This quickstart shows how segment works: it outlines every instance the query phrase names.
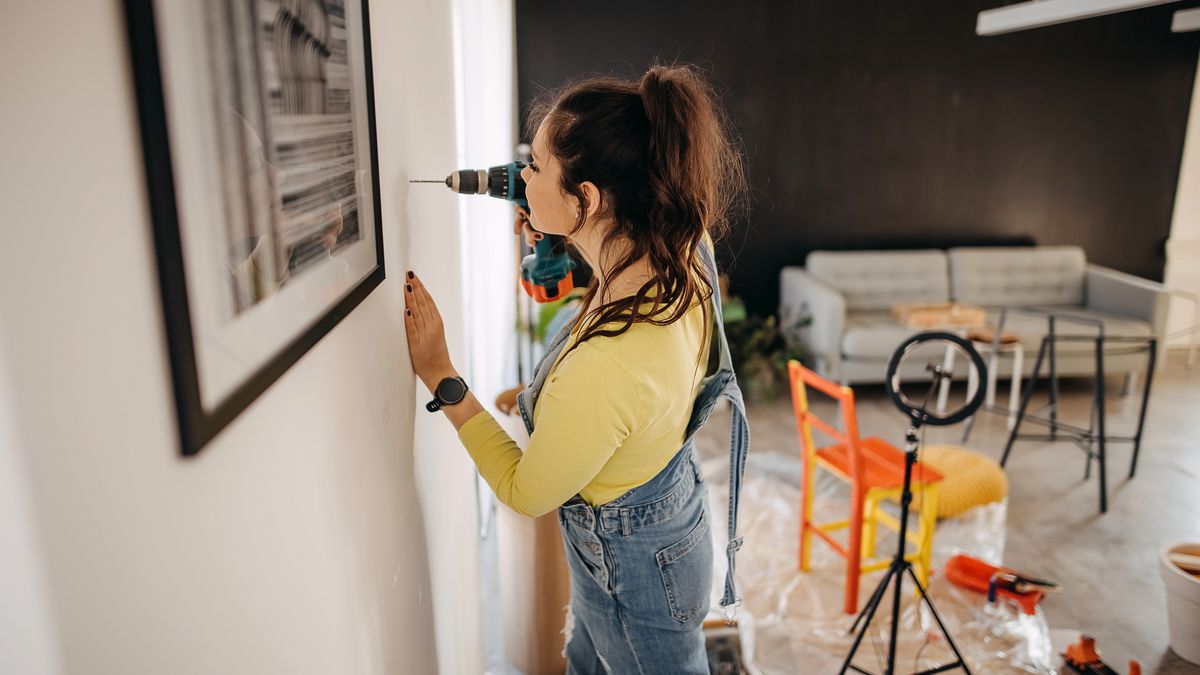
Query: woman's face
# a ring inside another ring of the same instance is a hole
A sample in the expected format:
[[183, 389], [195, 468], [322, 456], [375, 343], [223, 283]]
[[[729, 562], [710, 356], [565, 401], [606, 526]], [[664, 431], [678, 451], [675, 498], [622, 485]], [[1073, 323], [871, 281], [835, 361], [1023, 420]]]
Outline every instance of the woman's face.
[[546, 144], [545, 125], [541, 124], [532, 142], [533, 163], [522, 170], [521, 175], [526, 184], [526, 196], [530, 209], [530, 223], [534, 229], [547, 234], [566, 235], [574, 227], [579, 206], [574, 198], [562, 191], [560, 185], [561, 167], [558, 161], [549, 151]]

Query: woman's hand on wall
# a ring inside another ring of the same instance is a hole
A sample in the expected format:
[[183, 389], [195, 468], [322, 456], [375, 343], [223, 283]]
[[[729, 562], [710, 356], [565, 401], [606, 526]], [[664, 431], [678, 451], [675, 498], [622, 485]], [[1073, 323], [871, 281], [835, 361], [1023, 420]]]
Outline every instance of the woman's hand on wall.
[[411, 362], [414, 372], [432, 392], [442, 378], [454, 372], [446, 343], [443, 322], [435, 303], [421, 281], [414, 272], [408, 271], [405, 289], [405, 325]]

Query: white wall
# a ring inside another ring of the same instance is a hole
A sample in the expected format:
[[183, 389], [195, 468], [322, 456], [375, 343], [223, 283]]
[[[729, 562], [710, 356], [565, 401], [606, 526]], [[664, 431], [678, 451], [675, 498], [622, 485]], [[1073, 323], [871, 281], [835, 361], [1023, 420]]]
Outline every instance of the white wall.
[[[1170, 287], [1200, 295], [1200, 85], [1200, 68], [1197, 68], [1197, 79], [1193, 89], [1169, 238], [1167, 244], [1167, 258], [1163, 281]], [[1193, 322], [1194, 303], [1177, 298], [1172, 301], [1168, 323], [1168, 333], [1176, 333], [1187, 329]], [[1171, 343], [1175, 345], [1189, 344], [1190, 336], [1181, 336]]]
[[8, 380], [3, 348], [0, 344], [0, 598], [4, 598], [4, 609], [0, 613], [0, 672], [42, 675], [59, 672], [57, 659], [56, 636], [49, 612], [48, 592], [31, 511], [27, 486], [24, 480], [24, 464], [17, 451], [15, 423], [12, 417], [12, 398], [4, 385]]
[[[520, 292], [516, 274], [519, 239], [512, 234], [514, 208], [510, 202], [485, 196], [459, 198], [459, 203], [465, 215], [465, 244], [468, 326], [471, 356], [470, 371], [483, 404], [490, 408], [495, 394], [517, 384], [515, 323], [515, 299]], [[456, 167], [485, 168], [513, 160], [516, 140], [513, 14], [512, 0], [455, 0], [454, 7], [459, 20], [457, 74], [461, 139]]]
[[[503, 415], [493, 405], [497, 394], [517, 384], [517, 369], [516, 300], [519, 289], [516, 273], [519, 258], [518, 239], [512, 234], [513, 205], [488, 196], [457, 197], [464, 224], [463, 238], [465, 331], [468, 359], [459, 366], [481, 404], [493, 414], [515, 439], [528, 438], [520, 418]], [[458, 151], [454, 167], [445, 167], [439, 176], [454, 168], [485, 168], [513, 160], [515, 141], [514, 8], [511, 0], [454, 0], [456, 113], [459, 136]], [[488, 535], [480, 544], [487, 548], [480, 570], [481, 595], [492, 605], [485, 608], [483, 627], [489, 672], [509, 672], [503, 633], [522, 627], [506, 625], [499, 589], [511, 587], [513, 577], [502, 572], [498, 541], [506, 541], [508, 546], [527, 546], [531, 543], [504, 526], [507, 520], [497, 517], [497, 499], [481, 476], [476, 480], [481, 531]]]
[[[375, 60], [391, 65], [386, 71], [377, 65], [375, 77], [385, 231], [389, 226], [406, 234], [406, 250], [393, 251], [388, 277], [395, 281], [395, 312], [388, 315], [398, 322], [391, 349], [404, 361], [396, 370], [407, 392], [415, 387], [417, 399], [403, 410], [416, 410], [412, 438], [417, 484], [423, 504], [434, 607], [439, 672], [448, 674], [484, 672], [475, 466], [459, 442], [454, 426], [440, 413], [432, 415], [423, 409], [431, 395], [421, 382], [412, 380], [407, 351], [400, 351], [404, 339], [399, 312], [404, 271], [412, 268], [425, 281], [443, 317], [449, 347], [455, 366], [467, 373], [468, 351], [465, 338], [467, 311], [463, 264], [464, 230], [458, 196], [438, 186], [408, 184], [409, 179], [444, 177], [459, 157], [454, 74], [453, 20], [451, 3], [440, 0], [389, 0], [370, 4]], [[413, 663], [400, 672], [420, 672]], [[383, 157], [384, 148], [394, 150], [390, 160]], [[403, 211], [390, 213], [399, 204]]]
[[442, 309], [455, 361], [463, 357], [460, 233], [452, 194], [410, 195], [408, 177], [442, 174], [456, 160], [450, 3], [410, 0], [371, 3], [387, 280], [193, 460], [183, 461], [178, 451], [120, 2], [40, 1], [11, 7], [0, 27], [3, 242], [0, 246], [0, 389], [1, 420], [0, 487], [7, 494], [0, 543], [22, 547], [17, 556], [0, 552], [6, 584], [31, 585], [19, 602], [0, 602], [0, 626], [26, 625], [30, 641], [14, 654], [0, 641], [0, 672], [135, 673], [458, 673], [481, 672], [474, 474], [448, 422], [421, 409], [429, 394], [411, 373], [400, 315], [404, 269], [421, 272]]

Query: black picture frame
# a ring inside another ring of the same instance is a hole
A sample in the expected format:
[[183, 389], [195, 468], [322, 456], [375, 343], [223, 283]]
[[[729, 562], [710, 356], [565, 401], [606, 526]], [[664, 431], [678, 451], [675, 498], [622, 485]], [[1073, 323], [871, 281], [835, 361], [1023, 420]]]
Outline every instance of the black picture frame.
[[275, 354], [260, 364], [217, 405], [207, 410], [202, 404], [196, 349], [184, 264], [176, 190], [155, 14], [155, 0], [125, 0], [125, 17], [140, 128], [147, 193], [174, 394], [181, 454], [186, 457], [194, 456], [363, 301], [385, 278], [378, 153], [368, 2], [360, 1], [367, 137], [369, 145], [372, 222], [364, 224], [374, 230], [374, 265], [356, 284], [318, 318], [284, 344]]

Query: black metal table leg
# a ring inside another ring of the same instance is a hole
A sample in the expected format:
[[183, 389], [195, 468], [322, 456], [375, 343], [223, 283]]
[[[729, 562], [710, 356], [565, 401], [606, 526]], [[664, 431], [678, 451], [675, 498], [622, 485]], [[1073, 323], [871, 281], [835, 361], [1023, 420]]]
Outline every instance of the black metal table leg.
[[1058, 386], [1056, 362], [1057, 345], [1055, 341], [1056, 330], [1055, 317], [1052, 313], [1048, 318], [1048, 334], [1051, 340], [1049, 358], [1050, 401], [1049, 406], [1051, 424], [1050, 435], [1051, 440], [1057, 440], [1057, 420]]
[[[1048, 316], [1049, 332], [1042, 340], [1032, 373], [1023, 393], [1014, 426], [1010, 432], [1000, 462], [1001, 467], [1006, 465], [1015, 441], [1021, 439], [1051, 441], [1071, 440], [1086, 454], [1084, 480], [1090, 479], [1092, 462], [1096, 461], [1099, 466], [1099, 506], [1102, 514], [1107, 512], [1107, 449], [1110, 442], [1132, 442], [1133, 449], [1129, 473], [1130, 479], [1135, 475], [1157, 356], [1157, 339], [1129, 336], [1106, 336], [1102, 321], [1062, 313], [1057, 319], [1091, 326], [1097, 330], [1095, 337], [1080, 335], [1057, 335], [1055, 315]], [[1109, 343], [1138, 344], [1148, 350], [1148, 369], [1138, 417], [1136, 433], [1132, 436], [1110, 436], [1107, 429], [1105, 364], [1104, 349]], [[1093, 399], [1089, 424], [1086, 428], [1060, 421], [1057, 414], [1058, 391], [1056, 359], [1057, 343], [1062, 342], [1081, 342], [1093, 342], [1095, 346]], [[1049, 417], [1044, 417], [1037, 413], [1030, 413], [1028, 407], [1044, 363], [1049, 366], [1050, 392]], [[1031, 422], [1048, 427], [1047, 435], [1019, 434], [1020, 425]]]
[[1156, 366], [1157, 352], [1157, 339], [1150, 338], [1149, 346], [1148, 367], [1141, 404], [1138, 423], [1134, 438], [1129, 474], [1130, 480], [1134, 477], [1138, 458], [1150, 392]]
[[1035, 388], [1036, 382], [1040, 374], [1041, 368], [1048, 344], [1048, 338], [1043, 336], [1033, 370], [1026, 384], [1019, 406], [1018, 413], [1008, 437], [1004, 451], [1000, 460], [1000, 466], [1004, 468], [1014, 443], [1017, 437]]
[[1099, 467], [1100, 512], [1104, 514], [1107, 510], [1107, 490], [1105, 424], [1105, 387], [1103, 361], [1104, 342], [1103, 337], [1096, 337], [1096, 357], [1095, 400], [1097, 420], [1098, 463]]

